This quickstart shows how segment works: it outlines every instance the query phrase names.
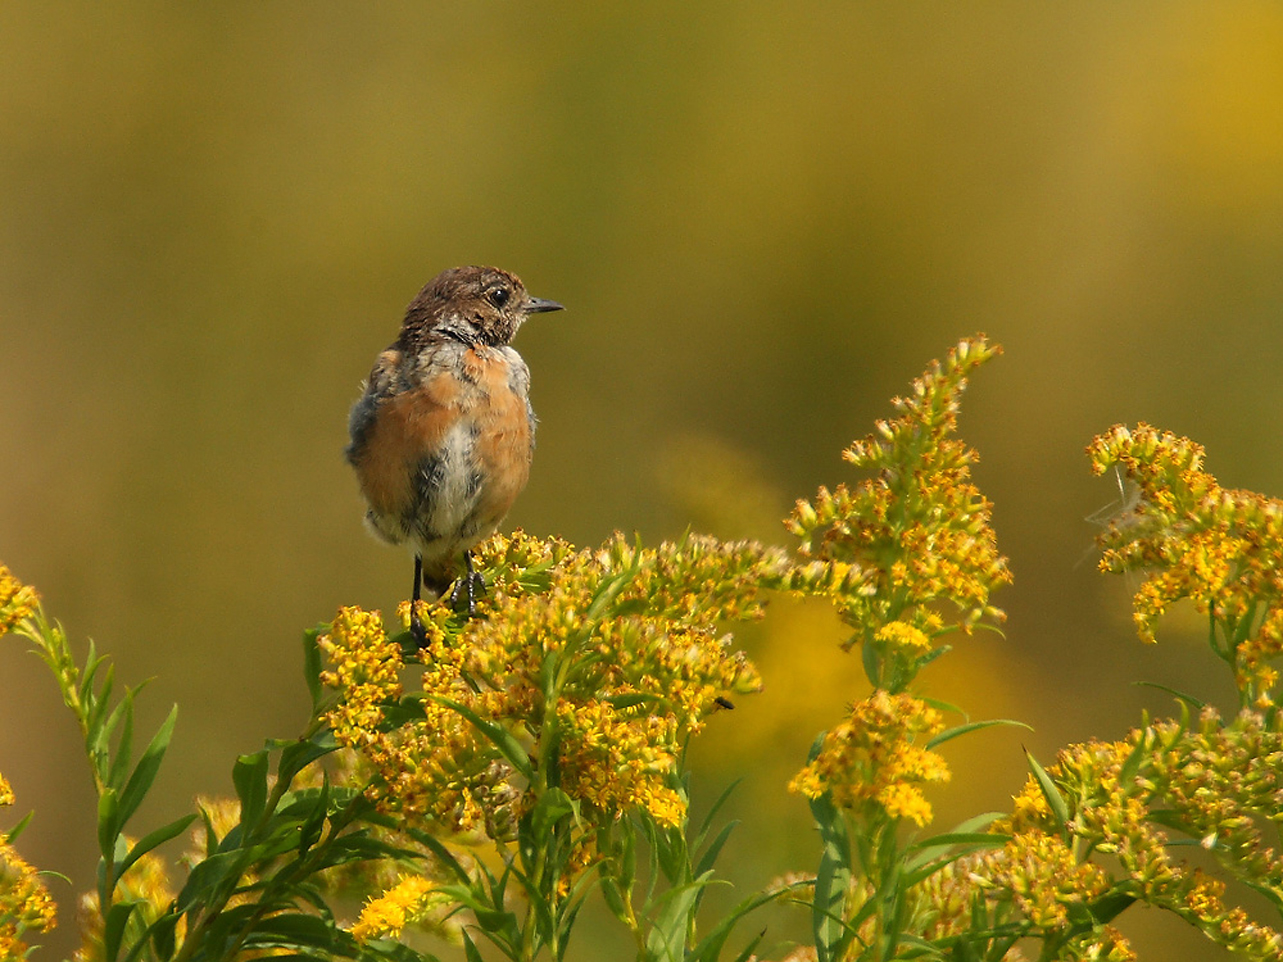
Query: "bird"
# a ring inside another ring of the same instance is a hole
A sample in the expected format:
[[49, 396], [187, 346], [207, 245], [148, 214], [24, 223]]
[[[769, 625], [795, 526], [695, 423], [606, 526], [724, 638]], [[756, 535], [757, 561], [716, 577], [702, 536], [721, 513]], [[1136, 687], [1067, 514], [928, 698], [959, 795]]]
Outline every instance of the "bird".
[[350, 441], [345, 451], [367, 506], [365, 525], [376, 537], [392, 545], [407, 545], [415, 558], [410, 629], [421, 647], [427, 642], [418, 610], [421, 587], [439, 598], [454, 584], [449, 601], [456, 610], [465, 598], [469, 614], [475, 613], [475, 599], [485, 586], [483, 576], [474, 570], [471, 549], [495, 532], [528, 481], [536, 421], [529, 397], [530, 371], [510, 341], [531, 315], [563, 310], [562, 304], [530, 295], [517, 275], [495, 267], [474, 265], [447, 269], [428, 282], [408, 305], [397, 340], [379, 355], [348, 418]]

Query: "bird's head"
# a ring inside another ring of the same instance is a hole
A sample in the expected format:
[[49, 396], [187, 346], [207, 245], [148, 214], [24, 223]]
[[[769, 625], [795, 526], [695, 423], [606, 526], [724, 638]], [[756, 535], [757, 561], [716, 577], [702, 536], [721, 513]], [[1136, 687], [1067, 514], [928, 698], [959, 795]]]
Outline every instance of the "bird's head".
[[518, 329], [531, 314], [561, 310], [562, 304], [530, 295], [516, 275], [498, 268], [485, 266], [466, 266], [446, 270], [427, 283], [407, 308], [401, 339], [409, 344], [420, 344], [429, 339], [448, 337], [470, 344], [497, 346], [509, 344]]

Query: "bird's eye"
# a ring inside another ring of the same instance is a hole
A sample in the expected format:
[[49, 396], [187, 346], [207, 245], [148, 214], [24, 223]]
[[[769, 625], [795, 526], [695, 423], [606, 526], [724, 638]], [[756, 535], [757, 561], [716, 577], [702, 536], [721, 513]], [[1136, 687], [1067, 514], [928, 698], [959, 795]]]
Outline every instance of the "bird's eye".
[[504, 287], [499, 287], [490, 291], [488, 297], [492, 304], [497, 308], [501, 308], [508, 302], [510, 295], [510, 291]]

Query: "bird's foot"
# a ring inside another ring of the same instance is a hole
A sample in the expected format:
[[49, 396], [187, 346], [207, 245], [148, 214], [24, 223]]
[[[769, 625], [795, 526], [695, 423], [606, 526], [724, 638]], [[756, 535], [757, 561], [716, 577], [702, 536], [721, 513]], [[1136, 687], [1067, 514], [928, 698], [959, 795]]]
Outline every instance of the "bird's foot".
[[464, 554], [466, 570], [456, 581], [449, 597], [450, 605], [455, 611], [459, 611], [461, 601], [466, 601], [466, 611], [470, 616], [476, 614], [476, 600], [485, 594], [486, 584], [484, 577], [481, 573], [474, 570], [470, 552]]
[[455, 611], [459, 611], [461, 602], [466, 603], [466, 610], [469, 615], [474, 615], [476, 611], [476, 600], [485, 595], [486, 585], [485, 578], [480, 572], [468, 571], [457, 579], [449, 597], [451, 606]]

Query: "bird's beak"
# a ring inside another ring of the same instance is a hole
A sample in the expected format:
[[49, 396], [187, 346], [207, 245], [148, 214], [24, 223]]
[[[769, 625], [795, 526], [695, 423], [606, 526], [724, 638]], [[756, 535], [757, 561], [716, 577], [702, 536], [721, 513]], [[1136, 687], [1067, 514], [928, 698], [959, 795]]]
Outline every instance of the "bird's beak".
[[564, 309], [563, 305], [555, 301], [534, 297], [530, 297], [525, 307], [525, 312], [528, 314], [558, 311]]

